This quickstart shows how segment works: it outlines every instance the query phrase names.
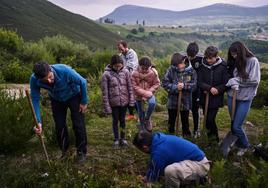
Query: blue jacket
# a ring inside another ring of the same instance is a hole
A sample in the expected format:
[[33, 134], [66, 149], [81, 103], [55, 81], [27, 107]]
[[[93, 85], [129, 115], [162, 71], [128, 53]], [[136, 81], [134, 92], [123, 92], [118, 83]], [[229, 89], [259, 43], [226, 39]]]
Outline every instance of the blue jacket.
[[33, 73], [30, 78], [30, 82], [31, 96], [35, 112], [39, 123], [41, 122], [40, 107], [39, 103], [40, 97], [40, 88], [44, 88], [44, 89], [48, 90], [49, 96], [53, 98], [53, 99], [57, 101], [64, 102], [81, 92], [81, 104], [87, 104], [87, 83], [85, 79], [78, 74], [75, 70], [68, 66], [63, 64], [54, 64], [56, 65], [51, 65], [52, 70], [54, 74], [54, 84], [51, 86], [45, 83], [41, 82], [41, 80], [37, 79]]
[[172, 135], [166, 135], [162, 133], [155, 133], [153, 136], [151, 148], [151, 159], [148, 171], [147, 172], [147, 180], [151, 182], [157, 180], [159, 176], [164, 174], [164, 171], [165, 167], [176, 162], [185, 161], [183, 160], [202, 161], [205, 156], [204, 151], [200, 150], [198, 146], [180, 137], [179, 137]]

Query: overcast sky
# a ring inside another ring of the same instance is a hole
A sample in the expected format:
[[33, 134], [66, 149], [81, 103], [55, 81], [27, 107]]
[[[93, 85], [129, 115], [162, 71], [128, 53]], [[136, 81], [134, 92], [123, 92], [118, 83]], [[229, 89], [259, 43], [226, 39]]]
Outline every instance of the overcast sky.
[[[48, 0], [51, 2], [62, 7], [63, 8], [75, 13], [80, 14], [87, 17], [91, 19], [96, 19], [106, 15], [113, 11], [116, 8], [122, 5], [127, 4], [144, 6], [163, 9], [179, 11], [184, 10], [202, 7], [216, 3], [226, 3], [226, 0], [164, 0], [166, 1], [160, 0], [103, 0]], [[228, 3], [233, 4], [244, 6], [255, 7], [264, 5], [268, 5], [268, 0], [229, 0]]]

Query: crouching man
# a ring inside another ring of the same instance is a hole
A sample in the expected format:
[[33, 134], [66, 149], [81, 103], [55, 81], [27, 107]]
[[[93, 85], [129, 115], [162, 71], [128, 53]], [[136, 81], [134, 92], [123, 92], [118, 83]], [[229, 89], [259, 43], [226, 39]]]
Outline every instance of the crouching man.
[[133, 144], [140, 150], [146, 153], [151, 155], [151, 160], [147, 172], [146, 177], [143, 179], [148, 183], [149, 183], [157, 180], [159, 176], [164, 174], [165, 178], [165, 187], [180, 187], [180, 184], [193, 181], [198, 180], [205, 177], [210, 169], [210, 165], [208, 160], [205, 156], [204, 152], [200, 150], [198, 146], [182, 138], [176, 136], [170, 135], [166, 135], [162, 133], [155, 133], [153, 134], [146, 131], [141, 131], [136, 134], [133, 140]]

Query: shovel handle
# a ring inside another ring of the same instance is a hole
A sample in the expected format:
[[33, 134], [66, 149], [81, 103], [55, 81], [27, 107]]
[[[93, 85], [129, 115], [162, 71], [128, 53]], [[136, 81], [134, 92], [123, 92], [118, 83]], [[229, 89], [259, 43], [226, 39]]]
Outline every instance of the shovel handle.
[[205, 103], [204, 115], [203, 128], [205, 131], [207, 116], [208, 111], [209, 97], [209, 92], [206, 92]]
[[182, 92], [180, 89], [178, 97], [178, 106], [177, 110], [176, 123], [176, 135], [179, 135], [179, 131], [180, 121], [180, 116], [181, 102], [182, 96]]
[[237, 90], [234, 89], [233, 91], [232, 104], [231, 120], [232, 122], [234, 119], [234, 117], [236, 108], [236, 104]]
[[25, 90], [25, 91], [28, 101], [30, 105], [31, 111], [34, 118], [34, 122], [37, 129], [38, 127], [38, 121], [36, 117], [36, 115], [32, 102], [30, 94], [28, 89]]

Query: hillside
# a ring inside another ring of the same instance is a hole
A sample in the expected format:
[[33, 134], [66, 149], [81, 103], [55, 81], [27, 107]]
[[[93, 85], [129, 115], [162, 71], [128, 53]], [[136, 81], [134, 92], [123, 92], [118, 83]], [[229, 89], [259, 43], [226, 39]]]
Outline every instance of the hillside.
[[[183, 11], [174, 11], [158, 9], [153, 8], [130, 5], [126, 5], [118, 7], [111, 13], [103, 17], [103, 21], [107, 18], [115, 20], [115, 23], [120, 24], [124, 23], [129, 24], [135, 24], [138, 19], [140, 23], [144, 20], [149, 25], [177, 25], [179, 24], [190, 25], [194, 23], [198, 20], [203, 24], [207, 24], [210, 23], [212, 15], [215, 18], [220, 19], [227, 23], [231, 23], [235, 20], [232, 18], [239, 19], [244, 19], [249, 17], [260, 18], [264, 22], [264, 17], [268, 16], [268, 6], [256, 7], [257, 8], [244, 7], [235, 5], [218, 3], [208, 6], [200, 8]], [[204, 19], [208, 21], [208, 23], [200, 21]]]
[[80, 15], [74, 14], [59, 7], [45, 0], [1, 0], [0, 5], [0, 27], [8, 28], [15, 31], [21, 35], [24, 39], [29, 40], [37, 40], [46, 36], [50, 36], [58, 34], [61, 34], [75, 41], [79, 41], [84, 43], [90, 46], [91, 48], [106, 47], [110, 45], [113, 45], [116, 40], [118, 40], [118, 36], [109, 31], [101, 26], [97, 24], [93, 21]]

